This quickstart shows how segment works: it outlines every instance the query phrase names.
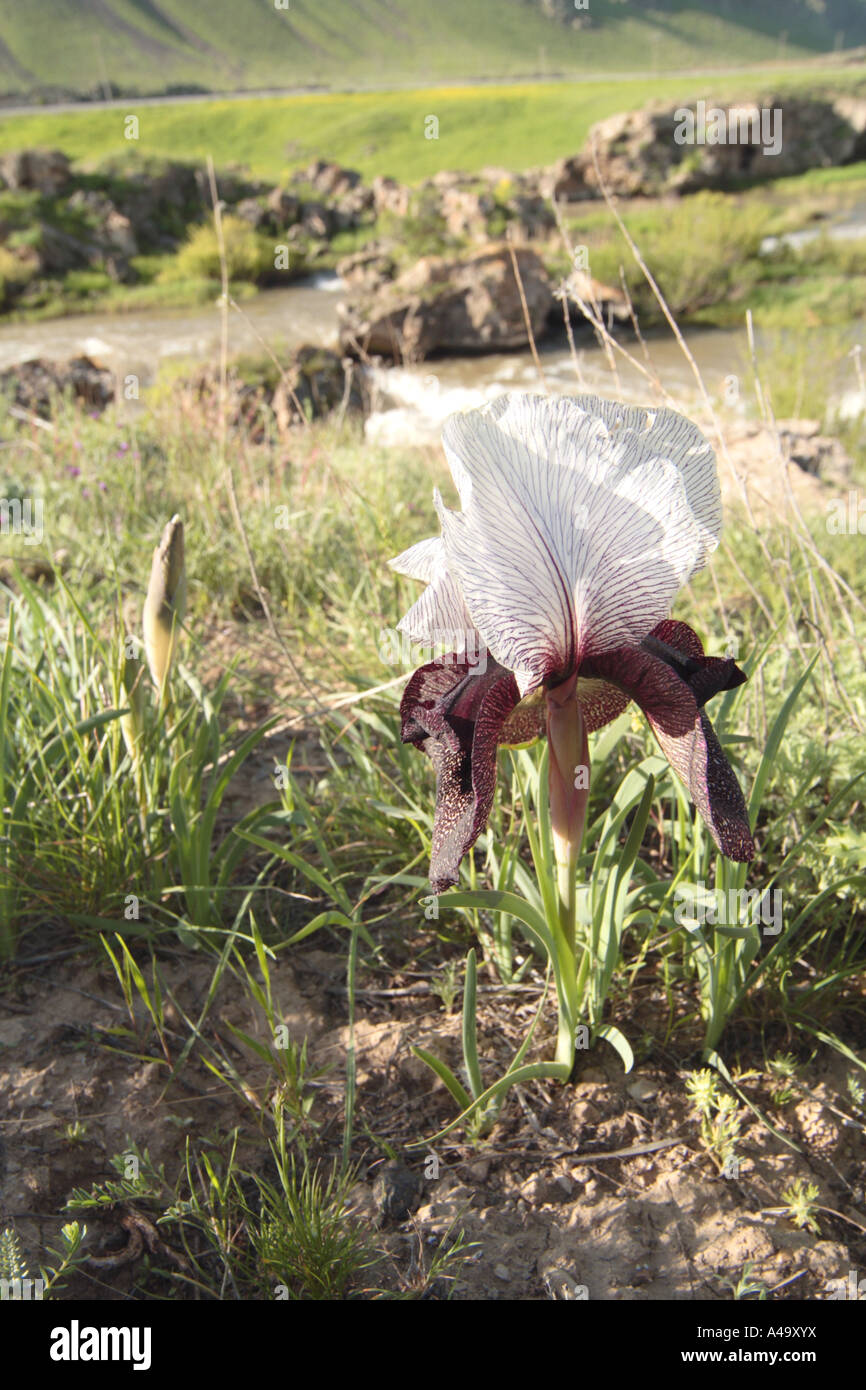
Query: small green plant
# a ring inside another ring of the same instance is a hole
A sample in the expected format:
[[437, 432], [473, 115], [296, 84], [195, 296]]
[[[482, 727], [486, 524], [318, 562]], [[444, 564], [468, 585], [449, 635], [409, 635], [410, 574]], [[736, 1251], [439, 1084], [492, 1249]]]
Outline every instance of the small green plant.
[[440, 998], [444, 1012], [449, 1016], [451, 1015], [459, 992], [458, 976], [459, 972], [459, 962], [455, 959], [450, 959], [441, 969], [437, 977], [432, 978], [430, 985], [432, 992]]
[[817, 1202], [819, 1190], [816, 1184], [798, 1177], [782, 1193], [782, 1200], [786, 1205], [786, 1214], [798, 1229], [806, 1228], [816, 1235], [820, 1235], [820, 1228], [815, 1213], [819, 1208]]
[[847, 1076], [846, 1087], [847, 1095], [853, 1107], [861, 1114], [866, 1113], [866, 1089], [858, 1077], [854, 1072]]
[[722, 1090], [718, 1077], [711, 1071], [705, 1068], [690, 1075], [686, 1081], [686, 1092], [700, 1121], [701, 1137], [707, 1149], [722, 1172], [736, 1160], [736, 1147], [740, 1137], [741, 1120], [739, 1107], [734, 1097]]
[[789, 1103], [796, 1095], [796, 1085], [790, 1084], [796, 1080], [796, 1059], [790, 1054], [780, 1054], [769, 1061], [769, 1069], [771, 1077], [770, 1091], [774, 1103], [778, 1106], [783, 1106]]
[[94, 1185], [90, 1190], [75, 1188], [66, 1204], [66, 1211], [101, 1210], [127, 1202], [157, 1202], [170, 1191], [166, 1179], [163, 1165], [155, 1166], [146, 1147], [142, 1152], [131, 1139], [123, 1152], [113, 1155], [109, 1161], [111, 1168], [119, 1175], [116, 1179], [110, 1178]]
[[730, 1289], [735, 1301], [744, 1301], [748, 1300], [765, 1301], [770, 1291], [768, 1286], [763, 1279], [755, 1277], [753, 1273], [754, 1261], [747, 1260], [744, 1264], [742, 1271], [735, 1277], [726, 1276], [720, 1280], [722, 1286]]
[[87, 1226], [80, 1226], [76, 1221], [63, 1226], [59, 1232], [61, 1247], [59, 1251], [49, 1246], [48, 1251], [58, 1262], [46, 1268], [40, 1266], [38, 1280], [32, 1275], [17, 1231], [8, 1227], [0, 1232], [0, 1301], [12, 1301], [49, 1298], [65, 1289], [67, 1279], [86, 1258], [81, 1254], [81, 1246], [87, 1234]]

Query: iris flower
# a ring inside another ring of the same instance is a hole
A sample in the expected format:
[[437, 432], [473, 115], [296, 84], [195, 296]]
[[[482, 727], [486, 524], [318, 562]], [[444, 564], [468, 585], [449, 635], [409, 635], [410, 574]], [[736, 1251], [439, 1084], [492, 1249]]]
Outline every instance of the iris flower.
[[[747, 679], [732, 659], [707, 656], [693, 628], [669, 617], [675, 595], [717, 547], [723, 516], [714, 453], [697, 427], [670, 409], [636, 409], [588, 395], [569, 399], [515, 393], [446, 421], [442, 440], [463, 510], [451, 510], [434, 494], [442, 535], [419, 542], [390, 563], [395, 570], [428, 586], [398, 626], [413, 642], [441, 645], [443, 634], [454, 634], [453, 650], [413, 672], [401, 700], [402, 740], [424, 750], [434, 765], [437, 782], [430, 879], [436, 894], [459, 881], [459, 864], [487, 824], [495, 787], [497, 747], [549, 736], [550, 805], [561, 894], [571, 898], [588, 794], [588, 734], [605, 726], [636, 701], [724, 856], [750, 862], [754, 849], [743, 792], [703, 709], [709, 698]], [[480, 638], [488, 658], [481, 666], [465, 660]]]

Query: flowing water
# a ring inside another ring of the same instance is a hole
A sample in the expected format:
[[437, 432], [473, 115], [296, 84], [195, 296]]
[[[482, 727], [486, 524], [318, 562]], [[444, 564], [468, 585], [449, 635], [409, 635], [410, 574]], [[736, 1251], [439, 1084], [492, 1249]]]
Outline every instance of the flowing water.
[[[127, 314], [90, 314], [24, 324], [0, 324], [0, 370], [35, 357], [61, 360], [84, 352], [122, 376], [134, 372], [146, 387], [165, 360], [218, 361], [221, 318], [216, 303], [183, 309], [149, 309]], [[540, 390], [539, 371], [529, 350], [516, 352], [445, 358], [417, 365], [370, 368], [374, 405], [365, 425], [368, 438], [383, 445], [436, 442], [444, 418], [454, 411], [478, 405], [507, 390]], [[336, 347], [343, 284], [334, 274], [319, 274], [285, 289], [265, 290], [229, 312], [230, 354], [262, 355], [266, 344], [278, 358], [302, 342]], [[590, 331], [576, 329], [576, 353], [570, 351], [563, 331], [541, 346], [541, 366], [548, 389], [565, 392], [587, 391], [637, 402], [656, 399], [647, 376], [616, 353], [616, 371]], [[711, 399], [745, 413], [750, 409], [750, 369], [745, 330], [693, 329], [685, 337]], [[645, 363], [641, 345], [628, 340], [628, 350], [686, 410], [702, 400], [694, 372], [671, 332], [663, 331], [646, 340], [652, 367]], [[844, 415], [866, 408], [852, 363], [846, 363], [833, 385], [835, 410]], [[866, 233], [865, 209], [860, 208], [828, 229], [831, 235], [846, 236]], [[820, 233], [810, 229], [793, 235], [807, 238]], [[758, 339], [758, 348], [773, 346]]]

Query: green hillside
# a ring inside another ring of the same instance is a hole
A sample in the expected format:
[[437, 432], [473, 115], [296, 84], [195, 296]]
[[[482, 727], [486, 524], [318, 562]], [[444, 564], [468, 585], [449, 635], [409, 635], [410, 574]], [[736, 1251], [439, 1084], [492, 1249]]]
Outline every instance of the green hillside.
[[590, 0], [587, 9], [577, 9], [578, 0], [327, 0], [151, 0], [57, 0], [47, 8], [30, 0], [0, 0], [0, 92], [47, 98], [68, 94], [156, 94], [178, 87], [216, 91], [322, 86], [334, 88], [603, 71], [655, 72], [704, 65], [728, 65], [798, 58], [866, 44], [866, 0], [704, 0], [653, 0]]
[[[83, 106], [70, 112], [40, 112], [0, 117], [0, 152], [31, 147], [58, 147], [77, 160], [92, 161], [110, 157], [124, 161], [153, 156], [202, 161], [211, 153], [219, 167], [240, 163], [257, 176], [276, 180], [316, 158], [333, 159], [355, 167], [368, 179], [383, 172], [408, 182], [431, 176], [444, 167], [474, 171], [489, 163], [520, 169], [549, 163], [580, 150], [593, 123], [618, 111], [636, 109], [653, 98], [689, 104], [704, 96], [730, 100], [761, 89], [781, 94], [819, 87], [863, 93], [863, 73], [854, 66], [839, 73], [816, 66], [785, 74], [760, 69], [713, 79], [712, 86], [694, 77], [640, 78], [607, 81], [442, 88], [413, 91], [260, 97], [169, 103], [140, 108], [140, 139], [131, 141], [124, 137], [125, 108]], [[433, 114], [439, 122], [437, 139], [424, 138], [426, 118]]]

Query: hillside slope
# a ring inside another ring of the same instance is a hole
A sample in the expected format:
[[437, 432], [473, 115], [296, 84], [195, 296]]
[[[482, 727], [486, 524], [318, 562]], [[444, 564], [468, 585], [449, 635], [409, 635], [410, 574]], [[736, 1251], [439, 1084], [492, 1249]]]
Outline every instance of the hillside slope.
[[700, 65], [729, 65], [809, 55], [866, 44], [866, 0], [682, 0], [589, 0], [588, 9], [577, 9], [579, 0], [395, 0], [217, 0], [56, 0], [48, 9], [29, 0], [0, 0], [0, 93], [49, 97], [64, 94], [156, 94], [178, 87], [215, 91], [312, 86], [338, 88], [607, 71], [657, 72]]

